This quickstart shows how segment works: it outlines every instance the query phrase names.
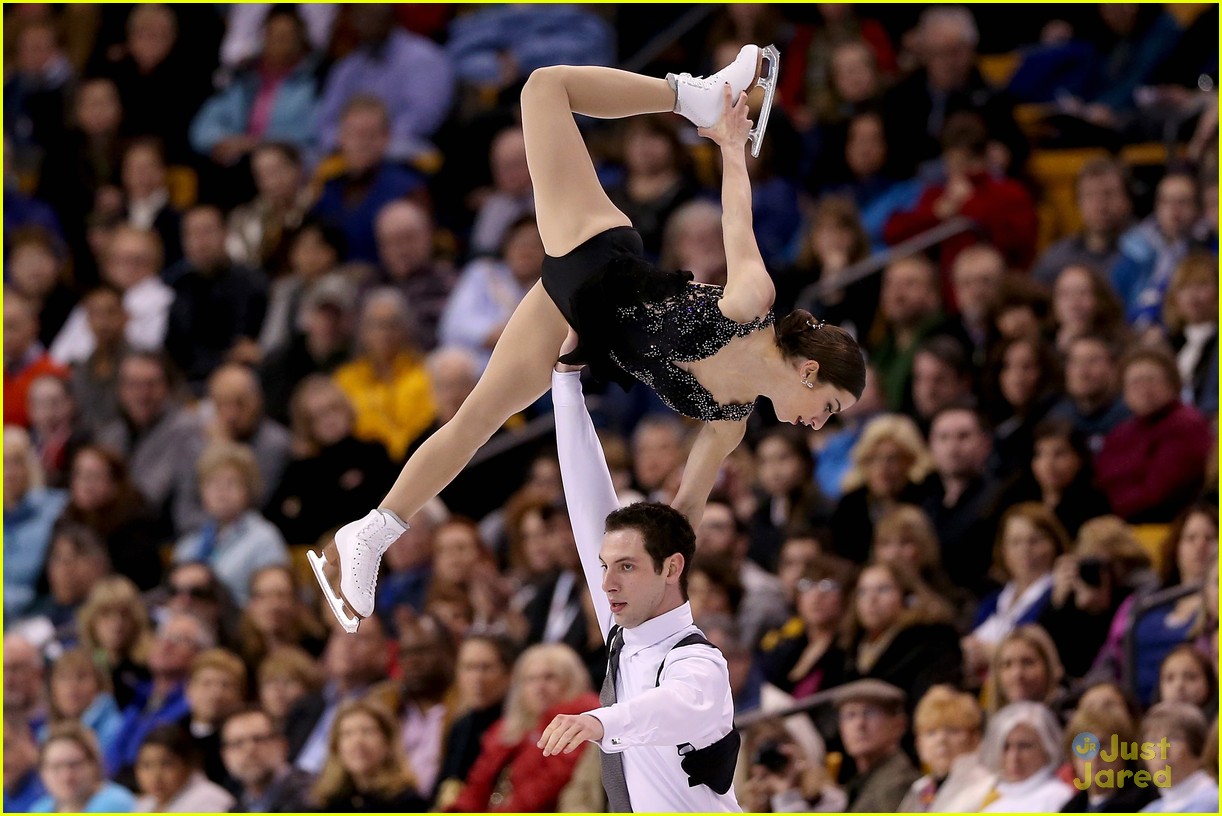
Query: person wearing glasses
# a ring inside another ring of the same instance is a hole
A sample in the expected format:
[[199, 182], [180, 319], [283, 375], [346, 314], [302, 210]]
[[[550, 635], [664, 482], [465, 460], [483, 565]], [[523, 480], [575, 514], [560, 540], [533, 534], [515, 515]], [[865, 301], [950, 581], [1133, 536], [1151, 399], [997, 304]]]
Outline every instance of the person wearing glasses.
[[299, 812], [310, 809], [307, 794], [315, 779], [307, 772], [293, 767], [288, 761], [288, 744], [282, 733], [276, 729], [271, 717], [259, 707], [246, 707], [229, 716], [221, 727], [221, 755], [238, 797], [238, 812]]
[[853, 761], [855, 774], [844, 781], [844, 789], [848, 797], [846, 812], [895, 812], [902, 799], [920, 775], [900, 745], [908, 723], [905, 712], [906, 696], [903, 690], [883, 681], [872, 679], [861, 679], [843, 685], [836, 691], [835, 702], [839, 732], [846, 753]]
[[30, 805], [30, 812], [40, 813], [61, 812], [132, 812], [136, 798], [127, 788], [106, 779], [100, 751], [92, 731], [78, 722], [61, 722], [52, 727], [39, 753], [39, 770], [47, 794]]
[[215, 645], [212, 635], [198, 618], [188, 613], [179, 612], [168, 615], [158, 629], [150, 650], [148, 664], [151, 679], [138, 687], [133, 701], [123, 712], [124, 722], [106, 757], [109, 776], [128, 780], [144, 738], [157, 725], [179, 722], [189, 714], [189, 706], [186, 695], [186, 685], [193, 662], [200, 652]]
[[795, 600], [796, 614], [780, 628], [768, 632], [760, 642], [760, 665], [766, 679], [778, 688], [800, 699], [841, 683], [844, 675], [845, 653], [838, 641], [840, 622], [845, 612], [846, 599], [852, 594], [852, 567], [837, 557], [820, 554], [808, 565], [798, 582]]

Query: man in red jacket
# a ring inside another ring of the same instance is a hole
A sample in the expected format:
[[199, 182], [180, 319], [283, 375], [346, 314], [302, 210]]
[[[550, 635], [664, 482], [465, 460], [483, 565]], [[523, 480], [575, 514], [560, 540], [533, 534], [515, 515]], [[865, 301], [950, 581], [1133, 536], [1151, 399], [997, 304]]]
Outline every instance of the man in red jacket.
[[1122, 367], [1123, 399], [1134, 416], [1116, 426], [1106, 437], [1096, 462], [1097, 483], [1106, 493], [1115, 513], [1131, 523], [1168, 523], [1193, 500], [1202, 485], [1211, 434], [1207, 422], [1195, 409], [1179, 402], [1180, 377], [1174, 358], [1159, 349], [1144, 348], [1132, 353]]
[[953, 303], [954, 294], [950, 279], [951, 266], [961, 250], [982, 240], [996, 247], [1012, 269], [1027, 270], [1033, 260], [1038, 227], [1036, 211], [1030, 195], [1018, 182], [990, 173], [987, 155], [988, 133], [979, 114], [965, 111], [951, 114], [942, 133], [943, 159], [947, 174], [946, 183], [927, 185], [913, 210], [896, 212], [885, 225], [884, 239], [893, 245], [924, 232], [955, 216], [963, 215], [979, 224], [979, 234], [968, 232], [949, 238], [941, 244], [940, 255], [945, 303]]

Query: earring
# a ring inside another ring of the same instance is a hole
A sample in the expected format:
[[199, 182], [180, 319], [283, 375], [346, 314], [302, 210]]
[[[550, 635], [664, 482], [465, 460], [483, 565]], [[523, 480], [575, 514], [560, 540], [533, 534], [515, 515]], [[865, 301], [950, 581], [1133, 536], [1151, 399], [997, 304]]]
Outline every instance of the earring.
[[812, 389], [814, 388], [814, 384], [803, 378], [802, 382], [808, 389]]

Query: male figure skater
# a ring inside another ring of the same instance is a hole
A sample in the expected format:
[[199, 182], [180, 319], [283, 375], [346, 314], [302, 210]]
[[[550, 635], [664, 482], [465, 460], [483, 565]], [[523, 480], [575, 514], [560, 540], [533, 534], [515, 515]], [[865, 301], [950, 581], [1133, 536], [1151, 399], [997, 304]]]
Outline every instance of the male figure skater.
[[726, 661], [695, 627], [687, 597], [687, 575], [696, 543], [689, 520], [669, 506], [643, 502], [619, 509], [607, 464], [584, 402], [579, 373], [568, 366], [559, 366], [551, 378], [559, 456], [566, 500], [583, 569], [605, 641], [609, 642], [609, 668], [600, 698], [602, 707], [581, 715], [557, 715], [538, 740], [546, 756], [571, 751], [590, 739], [603, 751], [603, 779], [612, 812], [740, 812], [732, 783], [740, 736], [733, 728], [733, 706]]

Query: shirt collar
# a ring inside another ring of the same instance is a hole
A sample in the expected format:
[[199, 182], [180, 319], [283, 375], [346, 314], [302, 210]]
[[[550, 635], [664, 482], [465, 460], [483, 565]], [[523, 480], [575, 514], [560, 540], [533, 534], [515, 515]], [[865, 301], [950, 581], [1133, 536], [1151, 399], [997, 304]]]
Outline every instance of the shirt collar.
[[648, 620], [636, 627], [623, 629], [624, 647], [636, 651], [655, 644], [693, 624], [693, 619], [689, 602], [685, 602], [678, 607]]

